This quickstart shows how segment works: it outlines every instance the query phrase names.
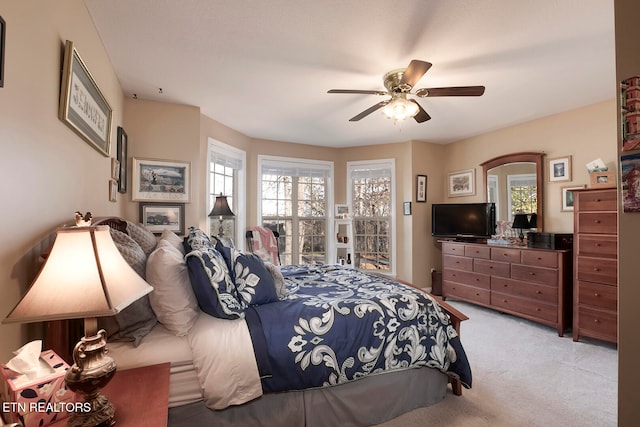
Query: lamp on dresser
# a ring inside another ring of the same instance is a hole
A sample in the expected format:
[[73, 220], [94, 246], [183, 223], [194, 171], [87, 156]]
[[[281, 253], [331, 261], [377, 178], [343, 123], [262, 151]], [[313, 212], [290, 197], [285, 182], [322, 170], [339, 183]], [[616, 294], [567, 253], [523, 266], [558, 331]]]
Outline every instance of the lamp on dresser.
[[219, 232], [218, 237], [222, 238], [224, 237], [223, 226], [223, 219], [227, 218], [231, 218], [235, 216], [230, 208], [227, 200], [227, 196], [223, 196], [221, 192], [216, 198], [214, 205], [211, 211], [208, 216], [212, 218], [218, 218], [219, 222]]
[[91, 411], [72, 413], [68, 426], [114, 426], [115, 407], [98, 391], [109, 382], [116, 370], [115, 361], [107, 354], [106, 341], [106, 331], [97, 329], [97, 317], [114, 315], [153, 290], [129, 265], [121, 255], [112, 239], [108, 226], [59, 227], [53, 246], [44, 266], [26, 293], [2, 323], [18, 322], [22, 323], [80, 318], [84, 318], [85, 336], [76, 345], [73, 352], [73, 366], [66, 372], [65, 379], [68, 388], [83, 395], [85, 402], [90, 403]]
[[520, 230], [519, 234], [520, 244], [523, 244], [524, 240], [524, 234], [523, 229], [530, 229], [531, 227], [528, 219], [527, 214], [522, 213], [518, 213], [514, 215], [514, 220], [512, 226], [513, 229], [518, 229]]

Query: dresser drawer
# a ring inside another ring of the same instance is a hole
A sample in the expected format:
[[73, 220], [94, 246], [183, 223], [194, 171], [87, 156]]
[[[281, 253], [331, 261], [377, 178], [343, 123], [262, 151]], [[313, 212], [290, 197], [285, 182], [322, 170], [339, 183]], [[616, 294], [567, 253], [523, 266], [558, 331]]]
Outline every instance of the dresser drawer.
[[521, 263], [521, 251], [518, 249], [509, 248], [505, 248], [491, 247], [491, 259], [495, 261], [499, 261], [513, 263]]
[[613, 259], [579, 256], [575, 258], [577, 259], [576, 271], [576, 276], [578, 280], [594, 282], [616, 286], [618, 282], [617, 271], [617, 260]]
[[522, 264], [529, 265], [552, 268], [558, 268], [558, 257], [557, 253], [553, 252], [537, 251], [527, 250], [522, 252]]
[[617, 212], [580, 212], [578, 215], [578, 223], [576, 232], [579, 233], [608, 234], [617, 234]]
[[465, 246], [465, 251], [464, 249], [465, 256], [486, 259], [490, 259], [490, 248], [486, 246], [482, 247], [483, 246]]
[[538, 318], [548, 322], [557, 322], [558, 318], [557, 315], [558, 309], [556, 305], [549, 304], [542, 302], [517, 297], [510, 295], [493, 292], [491, 294], [491, 305], [497, 307]]
[[578, 281], [578, 295], [576, 296], [579, 304], [595, 308], [617, 312], [617, 287], [588, 282]]
[[579, 316], [578, 325], [580, 334], [589, 335], [589, 336], [593, 335], [598, 338], [604, 338], [614, 342], [617, 342], [617, 316], [616, 312], [596, 310], [581, 306], [579, 309]]
[[443, 297], [459, 297], [459, 298], [486, 305], [490, 305], [490, 291], [487, 289], [482, 289], [457, 283], [447, 281], [443, 281]]
[[497, 292], [544, 302], [551, 304], [557, 304], [558, 300], [558, 288], [555, 287], [529, 283], [524, 283], [506, 278], [494, 277], [491, 280], [491, 288], [492, 292]]
[[461, 270], [472, 271], [473, 269], [473, 259], [460, 256], [448, 255], [443, 255], [443, 267]]
[[465, 249], [465, 245], [460, 243], [456, 243], [444, 242], [442, 244], [442, 248], [443, 254], [455, 255], [464, 256]]
[[513, 264], [511, 267], [511, 278], [513, 279], [536, 283], [545, 284], [551, 286], [558, 286], [558, 271], [554, 269], [517, 264]]
[[617, 211], [617, 194], [616, 190], [603, 190], [600, 191], [579, 192], [576, 208], [580, 211]]
[[443, 273], [443, 280], [450, 281], [477, 287], [488, 289], [490, 288], [490, 276], [485, 275], [477, 273], [466, 271], [449, 269], [445, 269]]
[[510, 264], [505, 262], [492, 261], [488, 260], [478, 259], [474, 259], [473, 270], [476, 272], [480, 273], [494, 276], [509, 277], [510, 271]]
[[617, 258], [617, 236], [590, 235], [580, 234], [579, 233], [577, 241], [578, 255], [589, 256], [604, 257]]

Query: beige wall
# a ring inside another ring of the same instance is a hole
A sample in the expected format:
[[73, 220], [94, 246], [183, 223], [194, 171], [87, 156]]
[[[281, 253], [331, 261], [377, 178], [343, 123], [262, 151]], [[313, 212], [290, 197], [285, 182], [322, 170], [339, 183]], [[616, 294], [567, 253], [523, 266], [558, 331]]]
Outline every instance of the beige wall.
[[[36, 259], [49, 245], [49, 238], [56, 227], [72, 222], [75, 210], [118, 215], [123, 214], [121, 203], [108, 202], [108, 183], [110, 172], [110, 160], [96, 151], [57, 118], [64, 40], [71, 39], [113, 110], [112, 143], [111, 155], [115, 156], [116, 126], [122, 123], [122, 90], [82, 0], [39, 1], [35, 0], [11, 0], [2, 2], [0, 13], [7, 24], [4, 87], [0, 89], [0, 143], [3, 151], [0, 157], [1, 193], [4, 206], [1, 224], [2, 243], [0, 253], [0, 318], [4, 318], [18, 301], [37, 271]], [[12, 351], [23, 345], [27, 339], [26, 326], [0, 324], [0, 361], [9, 360]]]
[[[618, 418], [620, 426], [636, 426], [640, 417], [640, 395], [637, 388], [640, 378], [640, 370], [636, 367], [640, 356], [640, 334], [637, 329], [640, 322], [640, 311], [637, 306], [640, 298], [638, 259], [637, 255], [640, 251], [640, 213], [619, 213], [619, 287], [618, 291], [619, 317], [619, 328], [618, 332], [619, 342], [619, 382], [618, 393], [619, 397]], [[616, 82], [640, 74], [640, 56], [637, 45], [637, 19], [640, 14], [640, 3], [636, 0], [615, 0], [616, 56]], [[618, 89], [614, 81], [612, 91]], [[622, 139], [618, 134], [618, 142]], [[617, 142], [616, 147], [621, 145]]]

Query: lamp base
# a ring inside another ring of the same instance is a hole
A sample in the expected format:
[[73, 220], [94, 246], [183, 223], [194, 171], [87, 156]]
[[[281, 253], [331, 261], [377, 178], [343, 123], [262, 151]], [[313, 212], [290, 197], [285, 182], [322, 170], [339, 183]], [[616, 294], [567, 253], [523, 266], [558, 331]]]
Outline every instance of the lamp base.
[[83, 337], [75, 346], [73, 354], [74, 364], [65, 375], [65, 380], [68, 388], [73, 391], [82, 395], [84, 399], [83, 411], [74, 412], [67, 423], [68, 427], [109, 427], [115, 425], [115, 409], [106, 396], [100, 395], [99, 390], [109, 383], [116, 370], [115, 361], [107, 354], [106, 341], [106, 334], [105, 330], [100, 330], [96, 335]]

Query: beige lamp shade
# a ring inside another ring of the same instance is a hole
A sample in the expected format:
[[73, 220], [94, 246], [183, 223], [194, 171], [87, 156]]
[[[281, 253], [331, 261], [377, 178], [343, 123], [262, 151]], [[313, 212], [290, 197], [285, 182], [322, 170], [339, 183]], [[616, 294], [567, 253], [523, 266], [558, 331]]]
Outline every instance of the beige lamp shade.
[[108, 226], [97, 226], [93, 227], [71, 227], [58, 229], [54, 244], [43, 268], [25, 295], [2, 323], [17, 322], [21, 323], [52, 320], [108, 316], [116, 314], [135, 301], [153, 290], [128, 264], [121, 255], [112, 239]]

